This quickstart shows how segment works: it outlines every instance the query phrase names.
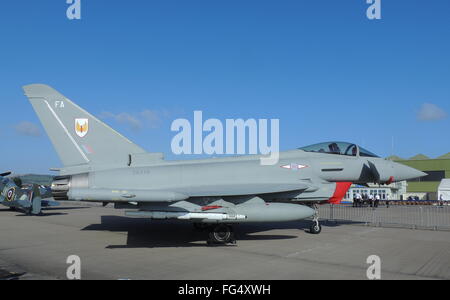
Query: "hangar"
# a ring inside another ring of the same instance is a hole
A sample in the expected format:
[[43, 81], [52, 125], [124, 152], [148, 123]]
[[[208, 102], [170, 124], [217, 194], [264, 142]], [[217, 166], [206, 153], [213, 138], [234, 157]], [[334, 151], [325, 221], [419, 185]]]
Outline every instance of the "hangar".
[[450, 201], [450, 179], [443, 179], [441, 182], [440, 186], [439, 184], [438, 195], [438, 199], [442, 201]]

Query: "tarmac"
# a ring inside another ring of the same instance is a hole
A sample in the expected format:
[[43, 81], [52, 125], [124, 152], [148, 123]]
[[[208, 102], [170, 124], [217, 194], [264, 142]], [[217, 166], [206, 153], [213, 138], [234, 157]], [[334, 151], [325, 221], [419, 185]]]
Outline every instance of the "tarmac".
[[109, 206], [105, 207], [89, 204], [64, 202], [61, 207], [44, 211], [44, 216], [28, 216], [5, 209], [0, 209], [0, 279], [67, 279], [66, 273], [69, 266], [66, 262], [69, 255], [78, 255], [81, 260], [81, 279], [103, 280], [108, 279], [209, 280], [268, 280], [329, 279], [334, 280], [347, 279], [366, 280], [368, 267], [367, 258], [375, 254], [381, 258], [381, 279], [450, 279], [450, 232], [372, 227], [350, 224], [324, 224], [321, 235], [312, 235], [307, 232], [310, 222], [304, 222], [242, 225], [236, 226], [237, 245], [211, 247], [206, 245], [206, 233], [193, 230], [193, 224], [173, 221], [153, 221], [146, 219], [124, 217], [124, 210], [116, 210]]

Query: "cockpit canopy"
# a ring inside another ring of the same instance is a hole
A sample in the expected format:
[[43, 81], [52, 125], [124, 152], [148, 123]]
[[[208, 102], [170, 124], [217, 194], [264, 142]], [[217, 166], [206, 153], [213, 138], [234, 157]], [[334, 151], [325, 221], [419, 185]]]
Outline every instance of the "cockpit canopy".
[[308, 152], [315, 152], [320, 153], [331, 154], [351, 156], [358, 156], [358, 152], [360, 157], [379, 157], [371, 152], [355, 144], [348, 143], [344, 142], [329, 142], [325, 143], [316, 144], [300, 148], [298, 149]]

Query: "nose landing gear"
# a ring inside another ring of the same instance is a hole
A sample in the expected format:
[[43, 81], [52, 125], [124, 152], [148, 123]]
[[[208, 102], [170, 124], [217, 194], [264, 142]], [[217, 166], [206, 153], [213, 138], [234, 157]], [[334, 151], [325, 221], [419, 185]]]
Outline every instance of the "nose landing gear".
[[322, 230], [322, 227], [319, 221], [318, 205], [317, 207], [316, 203], [313, 207], [313, 208], [315, 211], [315, 213], [313, 217], [312, 224], [309, 231], [312, 234], [320, 234]]

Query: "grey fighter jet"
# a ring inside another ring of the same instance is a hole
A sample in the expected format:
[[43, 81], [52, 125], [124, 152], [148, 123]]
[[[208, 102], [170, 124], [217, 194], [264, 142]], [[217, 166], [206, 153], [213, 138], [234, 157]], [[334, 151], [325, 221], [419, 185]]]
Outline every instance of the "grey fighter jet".
[[43, 200], [41, 196], [41, 189], [39, 185], [35, 184], [32, 185], [28, 188], [24, 188], [16, 180], [5, 177], [12, 173], [8, 172], [6, 173], [0, 174], [0, 204], [10, 208], [10, 210], [21, 211], [29, 215], [41, 215], [43, 207], [48, 207], [59, 206], [58, 202], [51, 200]]
[[299, 220], [313, 217], [310, 233], [320, 233], [321, 228], [317, 215], [316, 203], [340, 202], [352, 183], [364, 184], [374, 182], [383, 184], [425, 176], [422, 172], [394, 162], [385, 160], [354, 144], [331, 142], [279, 153], [279, 164], [269, 166], [261, 164], [262, 155], [181, 161], [165, 161], [162, 153], [148, 153], [49, 86], [35, 83], [23, 88], [54, 146], [63, 165], [52, 185], [54, 200], [94, 201], [114, 204], [116, 208], [132, 209], [125, 215], [146, 217], [153, 219], [174, 219], [190, 221], [197, 227], [204, 227], [209, 229], [209, 242], [224, 244], [234, 242], [232, 224], [255, 222], [282, 222]]

